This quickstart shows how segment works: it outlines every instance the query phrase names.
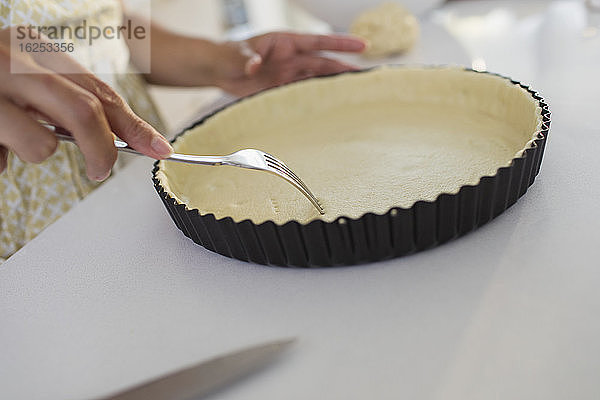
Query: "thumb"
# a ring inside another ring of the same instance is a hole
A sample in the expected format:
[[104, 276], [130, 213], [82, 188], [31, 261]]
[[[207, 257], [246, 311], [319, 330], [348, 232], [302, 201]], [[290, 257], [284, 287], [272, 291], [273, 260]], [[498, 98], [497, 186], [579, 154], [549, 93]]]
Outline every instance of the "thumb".
[[241, 55], [245, 58], [244, 71], [247, 76], [252, 76], [257, 73], [261, 66], [263, 62], [263, 58], [256, 51], [251, 48], [248, 42], [245, 41], [240, 43]]
[[262, 64], [263, 60], [261, 56], [258, 54], [254, 54], [253, 56], [248, 59], [245, 65], [244, 71], [247, 76], [252, 76], [256, 74], [260, 68]]

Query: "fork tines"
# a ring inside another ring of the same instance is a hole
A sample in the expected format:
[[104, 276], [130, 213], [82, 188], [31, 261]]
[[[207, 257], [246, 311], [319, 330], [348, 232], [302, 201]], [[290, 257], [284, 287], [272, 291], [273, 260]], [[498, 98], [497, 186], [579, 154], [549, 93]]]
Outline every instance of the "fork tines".
[[318, 209], [321, 214], [325, 214], [323, 208], [316, 197], [312, 193], [300, 178], [284, 163], [268, 153], [264, 153], [265, 160], [267, 164], [267, 166], [278, 172], [281, 176], [282, 175], [289, 178], [292, 182], [296, 184], [301, 191], [313, 204]]

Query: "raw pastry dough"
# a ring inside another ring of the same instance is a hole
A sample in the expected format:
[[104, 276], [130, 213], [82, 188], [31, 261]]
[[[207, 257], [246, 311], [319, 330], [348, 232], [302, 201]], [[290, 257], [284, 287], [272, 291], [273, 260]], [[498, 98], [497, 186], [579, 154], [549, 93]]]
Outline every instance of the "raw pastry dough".
[[332, 221], [341, 216], [357, 218], [368, 212], [383, 214], [393, 207], [410, 207], [418, 200], [432, 201], [443, 192], [455, 193], [465, 184], [477, 184], [482, 176], [495, 174], [499, 167], [506, 166], [531, 143], [541, 124], [539, 105], [529, 93], [505, 79], [488, 74], [475, 73], [456, 68], [387, 68], [309, 80], [271, 90], [245, 100], [220, 112], [179, 138], [174, 145], [176, 151], [193, 154], [228, 154], [243, 148], [258, 148], [275, 155], [283, 160], [302, 178], [324, 206], [326, 214], [321, 217], [308, 201], [288, 183], [270, 174], [230, 167], [207, 167], [161, 162], [158, 177], [168, 192], [190, 209], [197, 208], [202, 214], [213, 213], [218, 218], [231, 217], [237, 221], [249, 219], [258, 224], [270, 219], [280, 224], [294, 219], [304, 223], [317, 218]]
[[417, 19], [407, 9], [395, 2], [382, 3], [379, 7], [369, 10], [358, 16], [352, 25], [350, 30], [352, 34], [368, 40], [370, 45], [363, 55], [370, 57], [383, 57], [388, 56], [408, 50], [415, 44], [419, 36], [419, 24]]

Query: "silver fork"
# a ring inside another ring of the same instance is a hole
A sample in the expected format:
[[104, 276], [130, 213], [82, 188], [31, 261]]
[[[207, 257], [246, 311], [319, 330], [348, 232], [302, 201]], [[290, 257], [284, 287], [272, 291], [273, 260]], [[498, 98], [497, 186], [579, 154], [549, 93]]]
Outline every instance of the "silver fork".
[[[201, 165], [218, 166], [224, 165], [268, 172], [284, 179], [302, 193], [313, 205], [318, 210], [321, 215], [325, 213], [323, 208], [310, 190], [303, 182], [285, 163], [274, 156], [260, 150], [252, 149], [243, 149], [232, 154], [221, 156], [205, 156], [182, 154], [175, 153], [170, 157], [164, 160], [184, 163]], [[53, 131], [59, 140], [75, 142], [74, 137], [68, 132], [62, 128], [46, 123], [42, 123], [43, 126]], [[125, 142], [118, 140], [114, 140], [117, 150], [141, 156], [145, 155], [133, 149]]]

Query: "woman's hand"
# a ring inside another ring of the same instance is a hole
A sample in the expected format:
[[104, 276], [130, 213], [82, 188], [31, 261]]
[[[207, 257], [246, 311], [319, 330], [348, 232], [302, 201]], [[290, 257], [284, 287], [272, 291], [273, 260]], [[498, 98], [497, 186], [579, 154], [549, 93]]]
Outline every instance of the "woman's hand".
[[215, 68], [214, 73], [215, 85], [220, 87], [229, 92], [238, 95], [246, 95], [268, 88], [315, 76], [339, 73], [357, 69], [352, 66], [333, 59], [322, 57], [320, 51], [331, 51], [359, 53], [365, 50], [365, 43], [360, 39], [348, 36], [330, 35], [314, 35], [287, 33], [270, 33], [239, 42], [230, 42], [221, 44], [217, 49], [216, 59], [219, 63], [219, 68]]
[[[8, 150], [13, 151], [18, 157], [27, 162], [40, 163], [52, 155], [57, 147], [57, 140], [53, 133], [39, 124], [37, 120], [42, 119], [64, 128], [72, 133], [85, 158], [88, 178], [101, 181], [107, 178], [116, 159], [113, 132], [137, 150], [151, 157], [159, 159], [169, 156], [173, 150], [166, 140], [147, 123], [137, 116], [116, 92], [64, 53], [23, 53], [18, 50], [16, 42], [11, 52], [10, 43], [11, 33], [10, 29], [0, 30], [0, 173], [6, 168]], [[30, 41], [45, 41], [43, 36]]]
[[[335, 35], [319, 35], [284, 33], [269, 33], [239, 42], [216, 43], [211, 41], [178, 35], [152, 22], [151, 63], [151, 72], [145, 75], [148, 82], [160, 85], [183, 86], [217, 86], [235, 95], [243, 96], [268, 88], [314, 76], [332, 74], [357, 69], [352, 66], [323, 56], [320, 51], [331, 51], [357, 53], [363, 52], [366, 46], [364, 41], [355, 37]], [[148, 52], [138, 42], [131, 39], [128, 43], [134, 65], [143, 65]], [[138, 17], [127, 15], [137, 24], [147, 23]]]

